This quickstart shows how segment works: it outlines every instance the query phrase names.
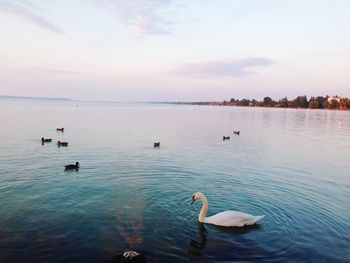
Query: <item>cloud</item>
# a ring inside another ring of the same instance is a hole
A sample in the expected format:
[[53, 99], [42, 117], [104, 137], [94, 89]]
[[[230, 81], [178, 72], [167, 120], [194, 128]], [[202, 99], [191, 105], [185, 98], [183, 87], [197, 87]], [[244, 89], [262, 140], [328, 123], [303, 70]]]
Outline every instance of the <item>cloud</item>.
[[252, 58], [248, 58], [236, 60], [213, 61], [197, 63], [190, 63], [184, 64], [176, 71], [177, 73], [189, 76], [203, 78], [228, 77], [244, 77], [251, 74], [257, 73], [248, 69], [252, 67], [261, 66], [268, 66], [274, 63], [274, 61], [267, 58], [262, 58], [254, 57]]
[[168, 18], [173, 15], [173, 9], [175, 6], [174, 0], [127, 0], [123, 1], [119, 0], [93, 0], [96, 4], [101, 5], [110, 9], [114, 12], [121, 21], [123, 23], [133, 28], [136, 32], [140, 34], [155, 35], [160, 35], [169, 34], [174, 31], [174, 27], [177, 22], [173, 19]]
[[31, 67], [27, 67], [23, 70], [26, 70], [28, 72], [39, 72], [53, 74], [65, 74], [74, 75], [81, 74], [81, 72], [69, 70], [49, 69], [51, 68], [32, 67], [31, 65]]
[[34, 6], [31, 2], [20, 0], [21, 1], [17, 1], [19, 0], [11, 2], [9, 1], [1, 1], [0, 4], [0, 13], [2, 13], [14, 15], [30, 23], [50, 31], [56, 33], [63, 34], [63, 31], [62, 31], [57, 27], [42, 17], [31, 10]]
[[0, 74], [34, 74], [39, 73], [48, 74], [53, 75], [51, 74], [57, 75], [55, 74], [72, 75], [77, 75], [82, 74], [82, 73], [78, 71], [66, 70], [55, 69], [38, 67], [28, 66], [26, 67], [14, 69], [4, 70], [0, 70]]

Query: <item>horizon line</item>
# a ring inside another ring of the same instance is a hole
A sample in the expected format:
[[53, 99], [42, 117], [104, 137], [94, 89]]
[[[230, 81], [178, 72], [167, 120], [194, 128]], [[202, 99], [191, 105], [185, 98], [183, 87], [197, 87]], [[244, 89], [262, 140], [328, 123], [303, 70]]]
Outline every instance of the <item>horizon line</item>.
[[[67, 101], [88, 102], [94, 102], [115, 103], [197, 103], [220, 102], [227, 101], [225, 98], [223, 101], [217, 100], [209, 100], [193, 101], [195, 100], [187, 101], [173, 101], [175, 100], [169, 101], [128, 101], [106, 100], [93, 100], [75, 99], [71, 98], [51, 97], [36, 97], [26, 96], [6, 95], [0, 95], [0, 98], [21, 99], [45, 100], [58, 100]], [[328, 95], [318, 95], [316, 96], [308, 96], [310, 97], [308, 98], [314, 97], [318, 97], [318, 96], [334, 98], [335, 97], [345, 98], [349, 98], [350, 96], [345, 96], [345, 97], [337, 95], [330, 96]], [[246, 99], [248, 98], [237, 99], [239, 98], [233, 98], [240, 100]], [[304, 96], [308, 97], [307, 95], [298, 95], [300, 96]], [[257, 100], [253, 98], [253, 99], [247, 99], [249, 100]], [[282, 99], [287, 97], [288, 96], [284, 96]], [[232, 99], [231, 97], [228, 101]], [[268, 97], [270, 96], [265, 96]]]

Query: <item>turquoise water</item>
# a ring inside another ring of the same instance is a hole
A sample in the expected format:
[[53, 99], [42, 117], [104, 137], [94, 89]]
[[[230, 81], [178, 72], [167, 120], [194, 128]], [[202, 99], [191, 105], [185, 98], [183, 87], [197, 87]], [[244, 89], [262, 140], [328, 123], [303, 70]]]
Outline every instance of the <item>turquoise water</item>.
[[[0, 262], [107, 262], [129, 248], [144, 253], [151, 262], [227, 262], [238, 261], [275, 262], [350, 262], [350, 256], [350, 112], [336, 111], [171, 105], [95, 103], [64, 101], [0, 99]], [[190, 205], [192, 194], [197, 191], [205, 193], [209, 203], [209, 215], [225, 210], [238, 210], [265, 217], [258, 225], [246, 228], [226, 228], [198, 224], [197, 217], [201, 207], [200, 202]], [[64, 172], [64, 165], [78, 161], [82, 164], [79, 171]], [[40, 137], [52, 138], [54, 142], [41, 145]], [[56, 147], [57, 140], [70, 142], [68, 147]], [[161, 141], [160, 149], [152, 148], [155, 141]], [[231, 134], [233, 130], [241, 130], [241, 136]], [[230, 141], [222, 141], [223, 135], [232, 137]], [[59, 127], [65, 127], [65, 133], [55, 131]]]

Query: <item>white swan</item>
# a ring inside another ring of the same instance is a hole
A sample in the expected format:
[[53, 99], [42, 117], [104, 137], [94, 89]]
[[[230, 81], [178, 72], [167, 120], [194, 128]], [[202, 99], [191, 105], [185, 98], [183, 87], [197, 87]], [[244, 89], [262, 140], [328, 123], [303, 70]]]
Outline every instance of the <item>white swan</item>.
[[192, 197], [192, 205], [197, 199], [201, 200], [203, 205], [198, 217], [198, 221], [202, 223], [213, 224], [213, 225], [229, 227], [239, 227], [251, 225], [255, 224], [258, 221], [262, 219], [265, 215], [259, 216], [253, 216], [249, 214], [237, 211], [230, 210], [219, 213], [209, 217], [206, 216], [208, 209], [208, 202], [205, 196], [199, 192], [195, 192]]

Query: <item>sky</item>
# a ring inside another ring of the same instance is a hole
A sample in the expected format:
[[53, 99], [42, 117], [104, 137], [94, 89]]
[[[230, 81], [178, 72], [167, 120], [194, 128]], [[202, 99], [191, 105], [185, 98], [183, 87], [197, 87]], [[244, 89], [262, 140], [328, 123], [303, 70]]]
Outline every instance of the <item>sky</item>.
[[235, 98], [261, 99], [267, 96], [278, 99], [283, 97], [294, 98], [299, 95], [315, 96], [328, 95], [350, 96], [350, 1], [344, 0], [152, 0], [0, 0], [0, 95], [40, 97], [55, 97], [88, 100], [129, 101], [220, 101]]

